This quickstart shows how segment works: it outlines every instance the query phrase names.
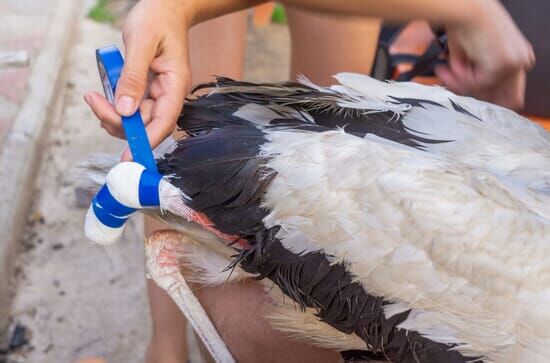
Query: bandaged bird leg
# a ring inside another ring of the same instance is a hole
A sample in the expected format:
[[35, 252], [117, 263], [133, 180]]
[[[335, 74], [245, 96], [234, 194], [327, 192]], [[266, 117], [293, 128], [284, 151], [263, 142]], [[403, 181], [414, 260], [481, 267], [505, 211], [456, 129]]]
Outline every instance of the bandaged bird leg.
[[85, 234], [91, 241], [101, 244], [110, 244], [116, 241], [123, 231], [126, 220], [137, 210], [147, 208], [159, 208], [161, 203], [161, 190], [165, 190], [169, 183], [163, 179], [162, 175], [145, 169], [145, 167], [135, 162], [123, 162], [118, 164], [110, 170], [106, 177], [105, 183], [93, 200], [86, 216], [85, 227]]
[[190, 242], [187, 237], [175, 231], [164, 230], [153, 233], [145, 242], [146, 262], [147, 271], [157, 285], [166, 291], [176, 304], [197, 333], [216, 362], [230, 363], [235, 361], [213, 324], [198, 300], [190, 289], [181, 272], [181, 260], [185, 249], [183, 245]]

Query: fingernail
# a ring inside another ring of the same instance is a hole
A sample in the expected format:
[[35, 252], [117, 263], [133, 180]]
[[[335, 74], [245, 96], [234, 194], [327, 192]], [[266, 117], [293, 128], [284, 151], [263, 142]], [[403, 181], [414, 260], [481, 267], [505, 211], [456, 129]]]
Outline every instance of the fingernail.
[[86, 94], [84, 97], [85, 102], [90, 106], [92, 106], [93, 102], [93, 98], [90, 94]]
[[124, 116], [129, 116], [133, 114], [134, 112], [135, 102], [131, 97], [127, 96], [123, 96], [117, 101], [116, 106], [116, 111], [120, 114]]

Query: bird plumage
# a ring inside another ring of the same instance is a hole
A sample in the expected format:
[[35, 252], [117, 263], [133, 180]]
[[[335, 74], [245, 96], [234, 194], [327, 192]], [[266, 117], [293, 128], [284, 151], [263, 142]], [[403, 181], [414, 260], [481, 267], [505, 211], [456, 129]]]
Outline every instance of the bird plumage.
[[[385, 83], [358, 74], [337, 74], [338, 85], [323, 89], [306, 80], [301, 84], [253, 84], [221, 78], [216, 83], [205, 85], [210, 94], [188, 101], [177, 125], [189, 134], [157, 162], [167, 181], [181, 192], [156, 215], [211, 246], [232, 266], [242, 272], [272, 281], [287, 296], [333, 329], [350, 337], [340, 347], [348, 349], [359, 341], [365, 344], [354, 349], [369, 349], [395, 362], [463, 362], [478, 359], [489, 362], [543, 361], [550, 352], [549, 311], [550, 265], [550, 138], [546, 132], [510, 110], [453, 94], [441, 88], [407, 83]], [[205, 279], [218, 282], [219, 258]], [[214, 233], [198, 232], [191, 222], [207, 224]], [[289, 325], [288, 330], [299, 333], [299, 327]]]

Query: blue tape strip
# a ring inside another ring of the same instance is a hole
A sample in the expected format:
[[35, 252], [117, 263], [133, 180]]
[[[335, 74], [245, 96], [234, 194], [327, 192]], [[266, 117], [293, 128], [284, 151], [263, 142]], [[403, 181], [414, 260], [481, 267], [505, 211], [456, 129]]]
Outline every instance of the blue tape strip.
[[117, 201], [112, 195], [108, 188], [106, 184], [104, 184], [96, 196], [93, 201], [94, 204], [98, 204], [102, 209], [106, 210], [110, 214], [117, 217], [124, 217], [128, 216], [136, 211], [135, 209], [126, 206]]
[[142, 173], [140, 178], [139, 189], [139, 201], [142, 206], [160, 206], [159, 191], [159, 184], [163, 176], [155, 172], [150, 171], [146, 169]]
[[[140, 203], [144, 206], [156, 206], [160, 205], [158, 187], [161, 177], [158, 173], [158, 170], [139, 109], [135, 114], [129, 117], [122, 117], [122, 123], [134, 161], [143, 165], [149, 171], [144, 171], [140, 179], [139, 194]], [[101, 223], [112, 228], [122, 227], [128, 218], [135, 210], [119, 203], [112, 195], [105, 184], [92, 203], [93, 212]], [[124, 61], [120, 52], [114, 45], [96, 50], [96, 58], [106, 97], [113, 103], [116, 86], [124, 65]]]
[[[122, 117], [122, 123], [134, 160], [152, 171], [158, 172], [153, 153], [148, 139], [139, 109], [135, 114], [129, 117]], [[113, 103], [113, 96], [116, 90], [116, 86], [121, 74], [124, 63], [123, 57], [117, 47], [110, 46], [96, 50], [96, 56], [100, 73], [102, 78], [106, 95]]]
[[98, 220], [104, 225], [113, 228], [119, 228], [123, 226], [126, 221], [127, 221], [128, 217], [117, 217], [110, 214], [105, 210], [97, 203], [92, 204], [93, 211]]
[[149, 142], [141, 115], [138, 110], [134, 115], [127, 117], [122, 117], [122, 123], [134, 161], [138, 162], [147, 169], [158, 173], [158, 170], [154, 156]]

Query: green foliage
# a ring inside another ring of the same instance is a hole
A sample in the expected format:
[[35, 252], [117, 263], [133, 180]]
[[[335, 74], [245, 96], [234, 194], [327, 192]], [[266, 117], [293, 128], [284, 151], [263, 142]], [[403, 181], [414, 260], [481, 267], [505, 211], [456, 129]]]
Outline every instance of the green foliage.
[[113, 22], [117, 19], [107, 8], [107, 0], [97, 0], [95, 6], [91, 8], [87, 16], [94, 21], [104, 23], [109, 22]]
[[272, 22], [275, 23], [281, 24], [285, 24], [287, 23], [287, 19], [284, 7], [280, 4], [276, 4], [272, 14]]

